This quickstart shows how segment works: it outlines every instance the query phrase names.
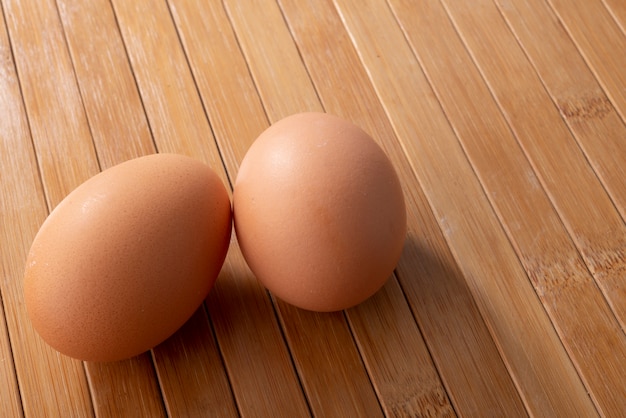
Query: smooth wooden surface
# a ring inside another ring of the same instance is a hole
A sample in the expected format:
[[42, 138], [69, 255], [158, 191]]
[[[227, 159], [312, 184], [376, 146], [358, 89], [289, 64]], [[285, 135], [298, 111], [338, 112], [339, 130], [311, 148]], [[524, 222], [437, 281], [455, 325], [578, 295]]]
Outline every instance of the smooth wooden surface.
[[[626, 416], [626, 9], [621, 0], [320, 0], [193, 1], [189, 0], [93, 0], [1, 0], [0, 41], [0, 412], [1, 417], [201, 417], [269, 417], [596, 416]], [[350, 119], [368, 131], [387, 153], [400, 175], [407, 203], [408, 233], [401, 260], [384, 288], [365, 303], [342, 312], [321, 314], [299, 310], [273, 297], [253, 278], [234, 237], [222, 271], [206, 302], [175, 335], [149, 352], [118, 363], [82, 363], [54, 352], [32, 329], [23, 303], [22, 274], [30, 243], [47, 214], [75, 187], [99, 171], [129, 159], [154, 152], [175, 152], [193, 156], [214, 167], [230, 191], [247, 148], [266, 127], [283, 117], [306, 110], [325, 111]]]

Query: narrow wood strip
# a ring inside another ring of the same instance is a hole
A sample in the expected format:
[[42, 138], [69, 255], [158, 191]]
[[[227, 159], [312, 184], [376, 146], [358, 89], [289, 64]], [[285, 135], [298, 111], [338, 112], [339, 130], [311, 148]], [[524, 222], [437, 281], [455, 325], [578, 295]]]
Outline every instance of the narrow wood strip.
[[[314, 414], [324, 416], [335, 415], [344, 416], [351, 415], [374, 414], [379, 408], [356, 348], [351, 340], [344, 318], [332, 315], [305, 313], [279, 301], [278, 309], [293, 356]], [[321, 110], [321, 106], [277, 5], [268, 1], [243, 8], [235, 2], [226, 2], [226, 7], [269, 117], [272, 122], [292, 113], [307, 110]], [[267, 31], [267, 27], [271, 27], [273, 31]]]
[[106, 0], [96, 0], [80, 4], [67, 0], [57, 0], [59, 11], [88, 120], [100, 163], [103, 170], [126, 160], [153, 153], [155, 149], [141, 101], [110, 2]]
[[[622, 327], [626, 329], [626, 282], [622, 279], [626, 268], [626, 226], [571, 134], [527, 59], [510, 33], [494, 4], [489, 0], [485, 0], [472, 6], [471, 10], [464, 5], [448, 5], [449, 12], [507, 119], [519, 142], [567, 228], [600, 288], [604, 294]], [[472, 29], [486, 22], [500, 29], [501, 34], [494, 36], [482, 36]], [[547, 131], [551, 141], [545, 141]], [[504, 71], [508, 77], [501, 77]]]
[[231, 380], [239, 411], [242, 417], [260, 417], [275, 416], [306, 417], [311, 415], [303, 390], [298, 379], [269, 296], [247, 267], [236, 241], [234, 239], [229, 249], [229, 254], [218, 280], [207, 300], [207, 306], [214, 323], [216, 333]]
[[[532, 168], [509, 128], [501, 112], [441, 5], [435, 1], [429, 9], [422, 4], [419, 10], [412, 4], [391, 0], [391, 4], [445, 111], [493, 204], [552, 321], [600, 410], [609, 415], [616, 414], [626, 407], [626, 388], [621, 388], [622, 376], [626, 374], [626, 338], [593, 278], [584, 263], [544, 190], [540, 187]], [[491, 15], [487, 17], [494, 32], [500, 38], [513, 35]], [[506, 79], [522, 89], [528, 88], [512, 78], [510, 73]], [[502, 57], [509, 62], [515, 62], [510, 58]], [[460, 96], [472, 100], [459, 100]], [[544, 149], [550, 147], [544, 142]], [[568, 179], [561, 179], [561, 185]], [[574, 142], [570, 146], [577, 148]]]
[[93, 362], [86, 362], [87, 376], [91, 390], [96, 417], [145, 416], [164, 417], [165, 413], [150, 354], [142, 354], [131, 359], [113, 363]]
[[[397, 302], [403, 300], [404, 296], [396, 277], [392, 277], [383, 288], [369, 300], [347, 311], [350, 326], [380, 399], [386, 416], [423, 416], [452, 417], [457, 416], [434, 366], [432, 359], [408, 305]], [[390, 306], [397, 306], [394, 310], [386, 308]], [[383, 346], [384, 354], [379, 351]]]
[[[90, 176], [100, 171], [76, 81], [70, 57], [66, 47], [63, 31], [54, 0], [34, 1], [20, 1], [6, 0], [5, 5], [7, 23], [27, 113], [49, 208], [53, 208], [70, 192]], [[65, 157], [70, 155], [76, 156], [68, 161]]]
[[[476, 415], [486, 411], [509, 416], [525, 416], [524, 407], [448, 248], [418, 183], [342, 23], [330, 1], [311, 1], [307, 2], [280, 0], [281, 7], [321, 100], [326, 110], [356, 122], [372, 135], [389, 155], [401, 177], [407, 201], [409, 232], [404, 253], [397, 267], [399, 280], [414, 312], [438, 370], [459, 415]], [[388, 415], [426, 415], [434, 411], [441, 415], [451, 413], [440, 383], [428, 359], [417, 355], [423, 351], [422, 338], [405, 319], [400, 327], [402, 335], [396, 345], [386, 343], [394, 340], [394, 326], [381, 331], [376, 325], [383, 318], [388, 318], [387, 310], [378, 309], [388, 303], [372, 301], [354, 309], [364, 311], [355, 316], [348, 310], [348, 316], [358, 343]], [[401, 299], [397, 292], [398, 287], [393, 279], [375, 298]], [[378, 356], [371, 352], [378, 349], [379, 341], [384, 341], [385, 351], [394, 351], [394, 356]], [[397, 311], [406, 312], [394, 318], [406, 318], [407, 312], [395, 301]], [[379, 333], [385, 335], [372, 340]]]
[[626, 5], [623, 1], [617, 0], [603, 0], [604, 5], [605, 5], [614, 18], [624, 34], [626, 35]]
[[219, 152], [210, 126], [198, 95], [197, 90], [166, 2], [157, 0], [147, 0], [135, 2], [112, 0], [113, 6], [140, 93], [156, 146], [159, 152], [173, 152], [191, 156], [202, 160], [213, 168], [223, 181], [228, 184]]
[[583, 55], [623, 120], [626, 121], [626, 72], [626, 53], [626, 36], [600, 0], [547, 0], [557, 15]]
[[[7, 309], [17, 301], [8, 299], [10, 294], [8, 287], [21, 285], [20, 269], [15, 270], [16, 264], [13, 260], [17, 261], [18, 267], [22, 263], [26, 248], [17, 248], [20, 243], [19, 237], [23, 232], [14, 228], [19, 225], [16, 211], [10, 209], [22, 197], [13, 190], [17, 183], [7, 170], [16, 168], [10, 158], [20, 157], [25, 154], [32, 160], [32, 148], [29, 149], [30, 154], [21, 152], [14, 144], [22, 142], [28, 146], [29, 140], [23, 106], [15, 105], [22, 102], [3, 14], [0, 8], [0, 113], [3, 117], [0, 121], [0, 188], [0, 211], [2, 218], [0, 225], [0, 242], [11, 244], [2, 246], [0, 261], [2, 275], [0, 279], [0, 416], [23, 417], [23, 410], [17, 378], [15, 364], [6, 316], [11, 314]], [[22, 212], [18, 215], [32, 221], [32, 212], [25, 216]], [[17, 349], [22, 345], [18, 343], [13, 344]], [[39, 180], [32, 176], [30, 180]]]
[[170, 7], [200, 95], [219, 146], [224, 163], [231, 179], [235, 180], [240, 163], [251, 144], [262, 131], [268, 127], [267, 117], [255, 86], [223, 5], [217, 2], [169, 0]]
[[[145, 117], [111, 7], [110, 3], [105, 0], [74, 4], [61, 0], [57, 2], [83, 102], [102, 170], [129, 159], [154, 152], [153, 146]], [[132, 359], [111, 363], [93, 363], [88, 361], [85, 365], [97, 416], [147, 415], [152, 416], [163, 416], [165, 412], [150, 354], [144, 353]]]
[[579, 53], [571, 39], [555, 17], [547, 4], [541, 0], [532, 0], [515, 4], [505, 4], [498, 2], [499, 9], [518, 39], [521, 46], [540, 76], [543, 83], [558, 107], [562, 117], [567, 123], [620, 213], [623, 219], [626, 219], [626, 168], [623, 163], [626, 159], [626, 126]]
[[203, 304], [191, 318], [171, 337], [152, 351], [155, 363], [158, 367], [159, 379], [166, 403], [169, 416], [198, 416], [235, 417], [239, 416], [225, 373], [221, 370], [222, 366], [216, 341], [211, 329], [205, 308]]
[[315, 93], [312, 83], [300, 58], [275, 2], [262, 0], [252, 5], [235, 1], [225, 0], [224, 4], [247, 62], [267, 115], [271, 123], [289, 115], [300, 112], [323, 110]]
[[[23, 410], [21, 402], [20, 395], [10, 341], [5, 318], [4, 305], [0, 296], [0, 391], [0, 415], [12, 417], [23, 417]], [[8, 234], [3, 232], [1, 236], [3, 237]]]
[[[231, 323], [231, 318], [222, 319], [211, 309], [212, 315], [216, 317], [216, 330], [219, 337], [237, 341], [238, 350], [230, 351], [227, 343], [223, 354], [232, 373], [232, 364], [238, 360], [239, 370], [236, 365], [233, 378], [233, 386], [242, 413], [262, 414], [266, 412], [270, 415], [277, 407], [284, 406], [286, 411], [298, 411], [298, 407], [306, 407], [301, 394], [297, 395], [298, 387], [297, 381], [292, 381], [291, 392], [296, 391], [295, 397], [284, 396], [290, 391], [282, 391], [279, 384], [273, 384], [275, 397], [267, 396], [267, 382], [283, 376], [277, 371], [291, 368], [288, 355], [281, 355], [281, 351], [273, 352], [272, 347], [283, 345], [282, 352], [286, 352], [272, 309], [256, 311], [248, 305], [239, 305], [240, 309], [254, 319], [252, 326], [247, 328], [252, 335], [268, 329], [261, 326], [259, 322], [274, 323], [274, 336], [278, 338], [269, 346], [274, 361], [265, 358], [253, 363], [246, 363], [253, 356], [247, 357], [254, 342], [243, 329], [235, 332], [229, 326], [226, 332], [220, 332], [220, 322]], [[129, 47], [130, 56], [136, 58], [135, 67], [148, 68], [157, 68], [163, 65], [157, 58], [152, 59], [160, 53], [155, 51], [164, 47], [160, 43], [150, 40], [150, 34], [156, 32], [159, 25], [163, 40], [167, 39], [170, 50], [168, 59], [175, 62], [179, 68], [172, 68], [171, 72], [159, 74], [145, 70], [137, 71], [139, 84], [147, 86], [143, 92], [149, 117], [158, 104], [151, 104], [147, 101], [160, 101], [170, 104], [166, 111], [172, 115], [185, 110], [183, 106], [190, 107], [187, 111], [194, 112], [196, 118], [202, 118], [193, 122], [208, 129], [205, 116], [197, 96], [183, 97], [196, 89], [191, 87], [177, 91], [160, 90], [154, 87], [164, 80], [182, 78], [190, 87], [193, 83], [189, 69], [184, 64], [185, 57], [177, 40], [175, 29], [170, 22], [163, 28], [170, 15], [163, 6], [154, 6], [142, 11], [117, 10], [122, 22], [132, 21], [134, 13], [153, 13], [158, 12], [155, 18], [160, 24], [147, 22], [142, 26], [137, 25], [127, 29], [126, 37], [136, 40], [144, 39], [145, 43]], [[153, 120], [152, 124], [158, 146], [176, 147], [178, 143], [196, 148], [212, 146], [211, 151], [214, 156], [218, 154], [214, 144], [197, 135], [190, 136], [183, 131], [189, 128], [178, 118]], [[228, 272], [228, 265], [240, 270], [245, 268], [245, 263], [233, 256], [233, 249], [231, 245], [224, 270]], [[209, 298], [209, 307], [215, 306], [213, 295], [219, 292], [224, 286], [225, 277], [223, 272]], [[166, 402], [174, 406], [183, 402], [187, 393], [180, 393], [178, 397]], [[173, 131], [180, 131], [174, 138], [158, 137], [158, 132]], [[208, 361], [204, 358], [202, 372], [209, 375], [214, 372]], [[225, 178], [223, 168], [214, 166]], [[161, 369], [161, 361], [157, 361], [157, 370]], [[230, 414], [237, 412], [229, 408]], [[160, 375], [167, 375], [164, 369]], [[257, 392], [257, 398], [250, 395]], [[155, 349], [155, 359], [159, 357]], [[195, 367], [191, 361], [188, 366]], [[263, 381], [263, 376], [270, 378]], [[158, 81], [154, 85], [151, 80]], [[236, 274], [234, 280], [240, 278]], [[267, 297], [262, 292], [261, 297]], [[272, 403], [272, 398], [278, 402]], [[204, 394], [210, 392], [205, 389]]]
[[[98, 170], [67, 51], [64, 47], [63, 34], [54, 5], [49, 2], [3, 2], [4, 9], [21, 84], [22, 96], [9, 52], [4, 24], [1, 30], [3, 59], [0, 91], [3, 116], [0, 120], [2, 136], [0, 155], [2, 176], [2, 213], [8, 223], [2, 223], [2, 241], [11, 243], [2, 253], [3, 276], [1, 289], [9, 334], [14, 353], [19, 353], [14, 358], [25, 416], [92, 416], [93, 412], [86, 378], [82, 363], [59, 354], [42, 341], [30, 324], [23, 301], [22, 277], [25, 259], [32, 240], [47, 214], [46, 202], [29, 131], [27, 111], [35, 147], [40, 154], [39, 159], [50, 208], [59, 202], [71, 188], [79, 184], [87, 172]], [[73, 154], [84, 158], [68, 162], [64, 157], [71, 154], [66, 143], [56, 144], [57, 137], [74, 138]]]
[[[155, 142], [160, 151], [181, 153], [203, 160], [210, 165], [225, 182], [227, 178], [207, 120], [196, 92], [195, 86], [166, 3], [145, 1], [131, 4], [126, 2], [114, 2], [114, 7], [154, 137]], [[220, 411], [220, 416], [236, 416], [237, 412], [227, 375], [207, 316], [200, 310], [183, 328], [167, 341], [153, 349], [153, 356], [168, 414], [174, 416], [192, 416], [208, 411]]]
[[355, 416], [382, 417], [383, 413], [370, 382], [347, 324], [343, 312], [319, 313], [299, 309], [280, 300], [276, 300], [281, 321], [291, 348], [295, 363], [300, 373], [302, 383], [307, 393], [310, 405], [314, 416], [336, 416], [340, 417]]
[[481, 311], [493, 335], [528, 408], [532, 414], [579, 414], [596, 415], [595, 409], [531, 285], [512, 247], [500, 225], [470, 165], [400, 29], [392, 30], [395, 20], [387, 6], [379, 3], [336, 0], [336, 4], [391, 120], [395, 130], [429, 199], [445, 235]]

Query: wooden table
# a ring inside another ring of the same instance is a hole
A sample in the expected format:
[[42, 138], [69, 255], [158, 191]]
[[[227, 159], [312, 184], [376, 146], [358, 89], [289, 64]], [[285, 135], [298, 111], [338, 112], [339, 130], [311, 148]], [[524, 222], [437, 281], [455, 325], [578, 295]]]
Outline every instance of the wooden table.
[[[0, 177], [1, 207], [0, 417], [157, 417], [240, 416], [253, 417], [502, 416], [626, 417], [626, 3], [622, 0], [277, 0], [235, 1], [127, 0], [3, 0], [0, 27]], [[120, 363], [82, 363], [54, 352], [32, 330], [23, 302], [22, 272], [29, 245], [48, 212], [75, 187], [99, 171], [130, 158], [159, 151], [191, 155], [212, 165], [231, 186], [249, 144], [273, 121], [304, 110], [326, 111], [354, 121], [380, 142], [401, 176], [408, 209], [408, 232], [403, 256], [387, 285], [370, 300], [344, 312], [320, 314], [299, 310], [271, 297], [248, 270], [234, 239], [224, 268], [205, 304], [174, 336], [150, 352]]]

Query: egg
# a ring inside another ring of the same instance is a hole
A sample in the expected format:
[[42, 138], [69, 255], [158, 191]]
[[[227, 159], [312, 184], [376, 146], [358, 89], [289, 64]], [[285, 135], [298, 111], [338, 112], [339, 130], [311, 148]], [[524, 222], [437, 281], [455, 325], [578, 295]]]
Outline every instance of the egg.
[[255, 140], [241, 163], [234, 188], [233, 205], [235, 232], [245, 259], [258, 280], [278, 298], [303, 309], [322, 312], [342, 310], [361, 303], [379, 290], [391, 275], [400, 257], [406, 234], [406, 211], [401, 184], [392, 164], [384, 152], [367, 133], [352, 123], [338, 117], [323, 113], [300, 113], [285, 118], [272, 125]]
[[27, 311], [34, 328], [48, 344], [63, 354], [82, 360], [99, 361], [113, 361], [128, 358], [148, 350], [166, 339], [188, 320], [206, 297], [222, 267], [230, 240], [232, 221], [229, 196], [220, 178], [208, 165], [189, 157], [173, 154], [154, 154], [125, 162], [97, 174], [71, 192], [50, 214], [35, 237], [27, 257], [24, 278], [24, 295]]

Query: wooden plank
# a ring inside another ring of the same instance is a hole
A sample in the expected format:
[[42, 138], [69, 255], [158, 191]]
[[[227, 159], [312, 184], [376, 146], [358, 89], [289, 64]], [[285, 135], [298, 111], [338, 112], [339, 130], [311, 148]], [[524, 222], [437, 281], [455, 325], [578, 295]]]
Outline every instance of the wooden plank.
[[[626, 282], [623, 277], [626, 266], [626, 226], [599, 181], [543, 87], [539, 79], [512, 36], [481, 36], [471, 29], [488, 21], [493, 26], [498, 25], [504, 35], [507, 28], [494, 4], [487, 0], [469, 9], [459, 5], [449, 7], [449, 11], [505, 115], [520, 144], [524, 150], [540, 180], [550, 197], [583, 258], [609, 303], [622, 327], [626, 328]], [[503, 69], [507, 69], [507, 78], [501, 77]], [[550, 132], [550, 142], [545, 141], [546, 132]]]
[[204, 305], [202, 305], [191, 318], [171, 337], [156, 348], [152, 350], [159, 377], [160, 382], [169, 416], [205, 416], [234, 417], [238, 416], [237, 411], [227, 378], [224, 372], [217, 346]]
[[58, 0], [57, 2], [67, 41], [94, 143], [96, 147], [101, 168], [105, 169], [129, 159], [156, 152], [154, 146], [146, 118], [111, 5], [108, 0], [96, 0], [81, 4], [65, 0]]
[[[400, 283], [423, 333], [440, 375], [454, 403], [454, 410], [461, 415], [477, 415], [486, 411], [509, 416], [524, 416], [525, 412], [519, 396], [453, 259], [427, 202], [415, 177], [345, 29], [331, 2], [280, 0], [282, 10], [325, 109], [354, 121], [371, 133], [391, 158], [405, 186], [408, 212], [408, 235], [404, 254], [397, 267]], [[354, 309], [366, 311], [354, 316], [350, 310], [348, 316], [364, 358], [387, 413], [391, 415], [426, 415], [434, 411], [442, 415], [450, 413], [448, 402], [428, 359], [419, 357], [423, 343], [405, 318], [401, 327], [404, 343], [386, 344], [383, 352], [395, 352], [393, 356], [377, 356], [370, 351], [379, 350], [377, 341], [394, 341], [394, 327], [375, 326], [392, 314], [378, 308], [385, 302], [368, 302]], [[398, 286], [393, 280], [374, 298], [383, 298], [397, 292]], [[395, 311], [405, 312], [400, 317], [409, 316], [400, 305]], [[410, 350], [412, 359], [408, 359], [404, 349]], [[385, 335], [374, 340], [371, 335]]]
[[547, 0], [574, 41], [583, 56], [603, 87], [608, 96], [623, 120], [626, 121], [626, 72], [626, 53], [626, 36], [600, 0]]
[[223, 6], [213, 2], [169, 0], [170, 7], [199, 92], [217, 141], [226, 168], [232, 180], [236, 177], [241, 160], [254, 140], [269, 125], [257, 91], [251, 78], [249, 70]]
[[[350, 339], [344, 318], [336, 314], [327, 315], [304, 312], [280, 302], [278, 308], [285, 331], [288, 340], [313, 412], [322, 416], [337, 415], [373, 414], [376, 407], [372, 398], [370, 384], [358, 370], [362, 368], [357, 352], [350, 349]], [[274, 2], [257, 2], [244, 8], [234, 2], [229, 2], [226, 7], [256, 83], [270, 120], [276, 120], [289, 114], [304, 110], [321, 110], [320, 104], [279, 10]], [[384, 409], [390, 410], [391, 391], [379, 392]], [[411, 407], [412, 396], [407, 396], [403, 401], [406, 407]], [[290, 75], [282, 80], [276, 78], [278, 73]], [[346, 389], [345, 379], [350, 380], [352, 388]], [[392, 332], [386, 341], [393, 344]], [[396, 304], [406, 304], [402, 297]], [[391, 306], [385, 305], [385, 309], [396, 310]], [[272, 31], [267, 32], [266, 27], [271, 27]], [[378, 302], [386, 303], [382, 297]], [[333, 337], [322, 337], [331, 333]], [[445, 404], [440, 410], [446, 411]], [[361, 338], [357, 332], [355, 339]], [[401, 342], [406, 343], [411, 337]], [[309, 330], [303, 334], [302, 329]], [[397, 359], [402, 363], [404, 359]]]
[[[155, 152], [145, 117], [111, 7], [106, 0], [75, 4], [61, 0], [57, 3], [81, 93], [84, 107], [98, 155], [100, 166], [103, 170], [133, 157]], [[88, 361], [85, 365], [97, 416], [117, 416], [133, 414], [156, 416], [164, 416], [163, 403], [149, 352], [131, 359], [112, 363], [93, 363]]]
[[142, 354], [131, 359], [114, 363], [92, 362], [86, 362], [87, 376], [91, 391], [96, 417], [118, 417], [126, 415], [164, 417], [165, 414], [161, 396], [149, 354]]
[[396, 23], [389, 9], [373, 2], [361, 3], [336, 0], [336, 4], [401, 141], [437, 216], [442, 229], [472, 292], [531, 414], [583, 414], [592, 416], [597, 414], [569, 358], [542, 307], [513, 249], [490, 206], [476, 177], [417, 61], [400, 30], [389, 30]]
[[[616, 414], [626, 408], [626, 392], [620, 389], [622, 378], [626, 373], [626, 339], [618, 323], [584, 263], [544, 190], [539, 185], [537, 178], [496, 103], [442, 7], [420, 7], [418, 14], [415, 5], [392, 0], [391, 4], [445, 111], [493, 204], [516, 250], [561, 338], [600, 410], [609, 415]], [[499, 38], [512, 37], [502, 22], [498, 23], [494, 14], [486, 18]], [[517, 62], [505, 54], [512, 55], [510, 46], [506, 51], [496, 50], [508, 63]], [[508, 81], [523, 90], [532, 88], [514, 79], [510, 73]], [[560, 179], [559, 184], [566, 183], [568, 175], [564, 173], [566, 178]], [[459, 97], [473, 98], [459, 102]], [[543, 149], [550, 149], [549, 145], [544, 142]], [[599, 183], [594, 188], [603, 189]], [[577, 148], [574, 142], [570, 146]]]
[[275, 3], [270, 1], [250, 4], [226, 0], [224, 4], [241, 47], [268, 117], [271, 123], [289, 115], [300, 112], [323, 110], [316, 95], [311, 81], [280, 15], [280, 11]]
[[[234, 236], [228, 257], [218, 280], [207, 301], [208, 307], [222, 351], [223, 359], [232, 378], [232, 386], [241, 416], [309, 416], [310, 412], [270, 299], [267, 293], [249, 270]], [[256, 136], [268, 126], [262, 106], [222, 4], [214, 2], [192, 2], [170, 1], [170, 8], [193, 73], [202, 101], [209, 118], [230, 178], [234, 179], [243, 156]], [[208, 41], [212, 48], [206, 47]]]
[[624, 34], [626, 34], [626, 3], [620, 0], [603, 0], [604, 5], [605, 5], [614, 18]]
[[159, 152], [170, 152], [188, 155], [201, 160], [213, 168], [224, 183], [228, 185], [228, 180], [224, 171], [221, 157], [201, 102], [169, 11], [165, 2], [154, 0], [131, 2], [113, 0], [112, 3], [139, 90], [155, 144]]
[[[165, 5], [146, 4], [144, 9], [133, 10], [126, 5], [117, 8], [118, 14], [126, 39], [133, 39], [132, 44], [127, 41], [131, 58], [135, 60], [134, 67], [142, 70], [135, 70], [143, 95], [149, 117], [154, 117], [151, 124], [155, 133], [155, 139], [160, 149], [166, 147], [177, 152], [190, 152], [198, 158], [203, 147], [209, 147], [211, 165], [225, 179], [226, 177], [219, 161], [219, 154], [214, 142], [198, 96], [194, 94], [195, 88], [173, 25]], [[168, 61], [175, 64], [167, 70], [162, 70], [160, 74], [148, 69], [161, 68], [163, 64], [160, 60], [165, 52]], [[209, 362], [205, 358], [201, 372], [210, 376], [215, 373]], [[167, 404], [175, 405], [184, 404], [186, 392], [179, 392], [181, 399], [166, 400]], [[253, 367], [241, 371], [249, 382], [259, 382], [254, 379]], [[265, 376], [270, 372], [271, 363], [260, 361], [255, 365], [257, 369], [265, 368]], [[186, 87], [178, 89], [167, 89], [168, 81], [172, 83], [186, 83]], [[145, 14], [152, 14], [152, 21], [138, 22], [134, 16], [141, 16]], [[254, 406], [263, 412], [259, 406], [269, 404], [261, 397], [257, 397]], [[159, 372], [160, 376], [181, 374], [172, 370]], [[232, 246], [225, 265], [232, 265]], [[259, 316], [259, 312], [249, 312], [260, 319], [267, 318], [267, 314]], [[228, 413], [233, 416], [237, 413], [233, 404]], [[166, 41], [169, 49], [164, 52], [161, 41]], [[263, 388], [263, 383], [253, 386], [257, 392]], [[197, 363], [189, 362], [189, 368], [199, 368]], [[217, 289], [224, 280], [223, 274], [218, 280]], [[161, 39], [154, 38], [153, 33], [160, 33]], [[157, 362], [157, 370], [161, 368], [163, 362]], [[194, 124], [198, 126], [198, 132], [193, 132]], [[244, 399], [250, 394], [244, 391], [242, 395]], [[190, 112], [184, 117], [178, 117], [184, 112]], [[250, 346], [249, 340], [241, 346]], [[198, 402], [189, 405], [198, 407]], [[163, 113], [171, 116], [162, 118]], [[232, 403], [232, 393], [228, 397]], [[232, 335], [232, 328], [227, 331]], [[207, 394], [206, 388], [202, 393]], [[190, 370], [188, 373], [197, 373]]]
[[[138, 2], [132, 5], [128, 4], [116, 5], [117, 18], [130, 56], [156, 143], [160, 151], [177, 152], [205, 160], [225, 180], [225, 175], [206, 119], [194, 93], [195, 89], [179, 43], [166, 3], [154, 4]], [[202, 308], [174, 336], [153, 349], [153, 358], [168, 415], [179, 416], [192, 416], [208, 410], [219, 411], [220, 416], [236, 416], [237, 412], [224, 366], [207, 317]], [[133, 123], [129, 115], [142, 113], [138, 92], [132, 88], [132, 112], [120, 112], [121, 124]], [[132, 135], [120, 134], [128, 143], [125, 152], [132, 152]], [[182, 87], [180, 91], [168, 88], [177, 83]], [[186, 101], [189, 106], [188, 110], [177, 107]], [[127, 63], [117, 65], [126, 71]], [[143, 134], [148, 138], [147, 127]], [[123, 47], [118, 47], [118, 52], [123, 51]], [[115, 105], [115, 100], [111, 100], [110, 105]], [[109, 147], [115, 144], [108, 141]], [[154, 68], [161, 70], [155, 73]]]
[[[10, 159], [12, 154], [15, 159], [13, 148], [20, 148], [10, 144], [23, 142], [28, 144], [29, 139], [23, 107], [15, 104], [22, 101], [3, 15], [0, 15], [0, 112], [3, 116], [0, 120], [0, 186], [1, 201], [0, 206], [0, 240], [3, 244], [0, 259], [0, 320], [0, 415], [22, 417], [23, 413], [9, 332], [7, 328], [7, 314], [12, 314], [7, 309], [17, 301], [9, 299], [9, 287], [19, 287], [20, 279], [20, 263], [24, 262], [25, 248], [18, 248], [19, 243], [25, 244], [16, 236], [22, 232], [14, 229], [19, 224], [16, 218], [17, 212], [11, 208], [22, 196], [16, 195], [14, 177], [7, 171], [14, 169], [14, 164]], [[32, 158], [32, 148], [27, 155]], [[21, 347], [17, 342], [16, 347]]]
[[[0, 412], [3, 416], [22, 417], [23, 413], [13, 356], [4, 311], [4, 305], [0, 297], [0, 392]], [[4, 232], [1, 236], [6, 236]], [[3, 271], [3, 277], [6, 272]]]
[[[439, 377], [425, 343], [408, 305], [398, 302], [404, 300], [404, 295], [396, 277], [392, 277], [383, 288], [368, 300], [347, 311], [349, 322], [362, 356], [382, 404], [386, 416], [424, 416], [453, 417], [457, 416], [446, 391]], [[385, 309], [389, 306], [396, 306], [395, 310]]]
[[267, 293], [247, 267], [236, 241], [232, 241], [228, 257], [218, 280], [207, 301], [207, 306], [214, 323], [215, 330], [232, 383], [240, 415], [244, 417], [284, 416], [303, 417], [311, 415], [306, 399], [292, 363], [290, 355], [271, 301]]
[[571, 131], [575, 136], [593, 168], [609, 193], [622, 218], [626, 220], [626, 169], [623, 164], [626, 159], [626, 126], [579, 53], [574, 44], [545, 1], [531, 0], [514, 4], [498, 3], [500, 11], [519, 40], [521, 46], [533, 65]]
[[[10, 60], [3, 60], [0, 94], [2, 106], [1, 131], [2, 208], [3, 218], [2, 241], [12, 243], [9, 247], [3, 247], [2, 255], [3, 259], [2, 295], [12, 347], [17, 354], [14, 358], [25, 416], [92, 416], [93, 412], [86, 378], [82, 363], [58, 354], [41, 340], [30, 324], [23, 302], [22, 276], [25, 259], [31, 242], [47, 214], [46, 202], [32, 142], [40, 154], [39, 164], [50, 208], [65, 196], [66, 191], [79, 184], [85, 172], [97, 168], [86, 124], [79, 105], [80, 101], [67, 51], [59, 47], [63, 42], [63, 34], [54, 5], [47, 2], [3, 2], [4, 9], [21, 84], [22, 100], [17, 78]], [[73, 151], [85, 158], [73, 163], [58, 157], [71, 154], [63, 141], [56, 142], [57, 137], [76, 138]], [[2, 32], [2, 51], [9, 52], [4, 26]], [[26, 111], [30, 120], [31, 139]]]

